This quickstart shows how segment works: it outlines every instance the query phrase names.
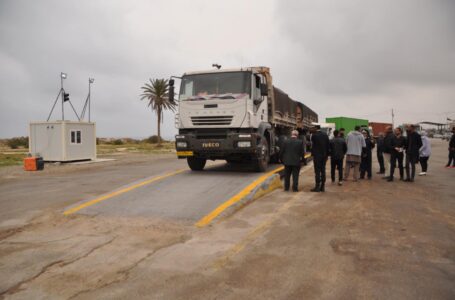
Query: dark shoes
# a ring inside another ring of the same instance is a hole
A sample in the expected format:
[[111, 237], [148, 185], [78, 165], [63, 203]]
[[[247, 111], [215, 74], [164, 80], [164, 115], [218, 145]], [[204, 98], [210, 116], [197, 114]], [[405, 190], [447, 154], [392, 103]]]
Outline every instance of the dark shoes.
[[393, 180], [393, 177], [389, 177], [387, 180], [387, 182], [393, 182], [394, 178]]
[[314, 187], [316, 188], [311, 189], [311, 192], [320, 192], [321, 191], [319, 187]]

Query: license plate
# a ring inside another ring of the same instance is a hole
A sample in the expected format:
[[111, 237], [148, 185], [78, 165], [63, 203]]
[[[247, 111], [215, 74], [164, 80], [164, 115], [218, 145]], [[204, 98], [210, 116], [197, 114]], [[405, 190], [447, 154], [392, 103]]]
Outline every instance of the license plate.
[[194, 155], [193, 152], [194, 151], [177, 151], [177, 156], [182, 157], [192, 156]]
[[202, 148], [218, 148], [220, 147], [220, 143], [218, 142], [205, 142], [203, 143], [202, 144]]

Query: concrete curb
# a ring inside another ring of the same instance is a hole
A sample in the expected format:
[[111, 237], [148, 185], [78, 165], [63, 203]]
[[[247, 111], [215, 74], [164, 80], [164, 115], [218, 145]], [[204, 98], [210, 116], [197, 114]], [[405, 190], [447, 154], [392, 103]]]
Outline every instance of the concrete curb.
[[284, 187], [283, 186], [280, 178], [280, 174], [275, 173], [268, 178], [253, 189], [250, 193], [245, 196], [240, 200], [226, 209], [214, 219], [211, 222], [212, 224], [228, 217], [232, 215], [244, 207], [258, 199], [270, 193], [276, 189]]

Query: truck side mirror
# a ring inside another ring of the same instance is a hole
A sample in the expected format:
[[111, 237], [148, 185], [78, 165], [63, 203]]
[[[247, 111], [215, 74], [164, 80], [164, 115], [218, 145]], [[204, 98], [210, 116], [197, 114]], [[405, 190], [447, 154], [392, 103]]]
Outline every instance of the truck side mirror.
[[268, 89], [267, 84], [261, 83], [260, 87], [261, 95], [262, 96], [267, 96], [268, 94]]
[[175, 98], [174, 91], [174, 79], [170, 79], [169, 82], [169, 93], [168, 91], [169, 97], [169, 101], [173, 103], [175, 99], [173, 98]]

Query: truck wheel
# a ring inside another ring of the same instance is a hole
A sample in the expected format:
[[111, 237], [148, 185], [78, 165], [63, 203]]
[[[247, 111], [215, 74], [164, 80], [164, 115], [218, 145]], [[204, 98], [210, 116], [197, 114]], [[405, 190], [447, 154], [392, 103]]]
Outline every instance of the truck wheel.
[[188, 166], [189, 166], [191, 170], [196, 171], [200, 171], [204, 169], [206, 163], [206, 159], [205, 158], [189, 157], [187, 159]]
[[269, 156], [269, 152], [267, 140], [263, 137], [262, 137], [260, 142], [258, 146], [258, 155], [256, 163], [256, 171], [261, 172], [265, 172], [267, 169], [270, 157]]

